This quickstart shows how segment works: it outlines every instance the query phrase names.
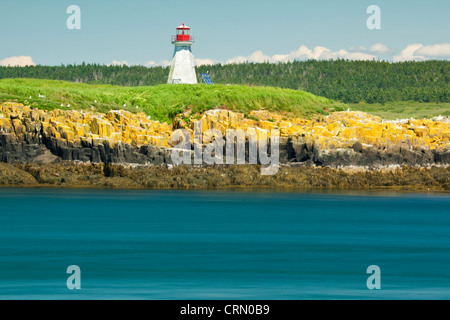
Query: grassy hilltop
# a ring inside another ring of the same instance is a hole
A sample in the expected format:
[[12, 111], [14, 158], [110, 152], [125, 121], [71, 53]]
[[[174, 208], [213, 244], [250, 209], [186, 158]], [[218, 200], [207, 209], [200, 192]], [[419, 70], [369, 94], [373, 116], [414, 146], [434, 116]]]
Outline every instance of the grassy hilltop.
[[161, 121], [170, 121], [177, 115], [190, 106], [193, 108], [193, 113], [197, 113], [220, 106], [246, 114], [252, 110], [263, 109], [274, 112], [288, 112], [294, 115], [307, 117], [320, 113], [324, 114], [330, 111], [340, 111], [346, 109], [346, 105], [302, 91], [270, 87], [252, 87], [240, 85], [220, 85], [208, 86], [203, 84], [191, 85], [166, 85], [135, 87], [127, 87], [107, 85], [94, 85], [54, 80], [24, 79], [1, 79], [0, 84], [0, 101], [15, 101], [44, 109], [51, 110], [57, 108], [83, 110], [94, 108], [98, 111], [105, 113], [113, 109], [122, 109], [134, 112], [143, 112], [153, 119]]
[[[250, 63], [205, 65], [197, 67], [197, 78], [201, 79], [200, 73], [208, 72], [215, 84], [229, 84], [280, 87], [290, 89], [298, 89], [331, 99], [348, 103], [354, 103], [365, 102], [369, 104], [378, 103], [383, 104], [387, 102], [405, 101], [450, 103], [450, 61], [433, 60], [420, 62], [410, 61], [395, 63], [384, 61], [315, 60], [281, 63]], [[94, 84], [106, 84], [126, 86], [144, 86], [157, 85], [166, 83], [169, 72], [169, 67], [119, 66], [110, 66], [84, 63], [80, 65], [10, 67], [0, 67], [0, 79], [9, 78], [28, 78], [61, 80]]]

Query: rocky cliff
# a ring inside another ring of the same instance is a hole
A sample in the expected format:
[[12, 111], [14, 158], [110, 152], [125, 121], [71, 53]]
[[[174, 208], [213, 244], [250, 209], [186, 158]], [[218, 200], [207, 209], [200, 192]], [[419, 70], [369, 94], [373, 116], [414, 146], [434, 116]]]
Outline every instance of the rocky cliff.
[[311, 119], [292, 118], [287, 114], [273, 114], [266, 111], [252, 111], [247, 117], [243, 114], [221, 109], [211, 110], [201, 115], [192, 115], [188, 112], [176, 118], [175, 124], [160, 123], [150, 119], [142, 113], [134, 114], [124, 111], [111, 111], [107, 114], [69, 110], [45, 111], [14, 103], [5, 103], [0, 106], [0, 160], [7, 163], [48, 163], [66, 160], [96, 163], [139, 164], [171, 164], [171, 148], [175, 145], [169, 140], [175, 128], [183, 128], [194, 138], [194, 121], [201, 121], [203, 134], [209, 129], [216, 129], [225, 135], [227, 129], [254, 129], [257, 134], [262, 130], [279, 129], [280, 135], [280, 163], [294, 165], [339, 166], [359, 166], [374, 167], [390, 165], [412, 165], [427, 166], [437, 164], [450, 164], [450, 122], [448, 118], [390, 121], [384, 121], [379, 118], [359, 112], [337, 112]]

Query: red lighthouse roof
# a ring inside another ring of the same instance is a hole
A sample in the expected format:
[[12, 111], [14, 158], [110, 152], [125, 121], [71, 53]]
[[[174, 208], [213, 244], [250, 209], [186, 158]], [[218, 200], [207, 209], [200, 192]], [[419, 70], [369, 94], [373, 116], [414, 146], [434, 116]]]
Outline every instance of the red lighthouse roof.
[[182, 25], [176, 28], [179, 30], [190, 30], [190, 27], [186, 26], [183, 22]]

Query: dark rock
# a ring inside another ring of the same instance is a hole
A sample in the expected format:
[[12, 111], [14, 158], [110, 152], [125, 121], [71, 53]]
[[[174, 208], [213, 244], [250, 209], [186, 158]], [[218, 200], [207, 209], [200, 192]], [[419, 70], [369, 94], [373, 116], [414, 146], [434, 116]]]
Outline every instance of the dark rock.
[[62, 160], [78, 160], [72, 158], [72, 149], [67, 147], [63, 147], [62, 149], [61, 147], [61, 156]]
[[433, 154], [435, 162], [435, 163], [442, 164], [450, 164], [450, 149], [446, 149], [448, 150], [433, 150]]
[[352, 147], [352, 149], [356, 152], [361, 153], [363, 149], [363, 147], [361, 143], [359, 142], [355, 142]]
[[[98, 163], [137, 164], [143, 164], [150, 163], [156, 165], [171, 164], [171, 149], [161, 149], [151, 145], [147, 145], [139, 147], [124, 143], [118, 143], [112, 146], [106, 141], [97, 143], [94, 147], [92, 140], [87, 139], [80, 142], [69, 142], [65, 140], [46, 136], [41, 127], [37, 129], [35, 123], [28, 123], [26, 127], [27, 132], [17, 135], [13, 133], [0, 133], [0, 161], [7, 162], [24, 162], [67, 160]], [[426, 148], [413, 148], [407, 144], [403, 144], [381, 147], [364, 147], [358, 142], [354, 143], [351, 148], [343, 149], [320, 150], [318, 145], [310, 142], [306, 143], [302, 137], [281, 137], [279, 147], [280, 163], [300, 163], [307, 166], [311, 165], [322, 166], [372, 166], [401, 164], [414, 165], [450, 164], [450, 150], [430, 150]], [[249, 144], [246, 140], [245, 147], [245, 161], [249, 162]], [[222, 152], [226, 157], [226, 146]], [[237, 154], [235, 145], [234, 158]], [[270, 155], [270, 144], [267, 150]]]

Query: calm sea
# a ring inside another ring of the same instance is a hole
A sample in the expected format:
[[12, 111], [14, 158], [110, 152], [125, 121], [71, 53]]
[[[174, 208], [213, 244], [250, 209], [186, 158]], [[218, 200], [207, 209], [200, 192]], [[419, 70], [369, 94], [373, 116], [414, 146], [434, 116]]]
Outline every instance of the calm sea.
[[[373, 193], [303, 193], [240, 191], [203, 192], [191, 191], [143, 191], [32, 189], [0, 189], [0, 299], [446, 299], [450, 298], [450, 196], [437, 194]], [[81, 290], [68, 290], [66, 268], [75, 264], [81, 269]], [[367, 289], [367, 268], [370, 264], [380, 267], [381, 290]]]

